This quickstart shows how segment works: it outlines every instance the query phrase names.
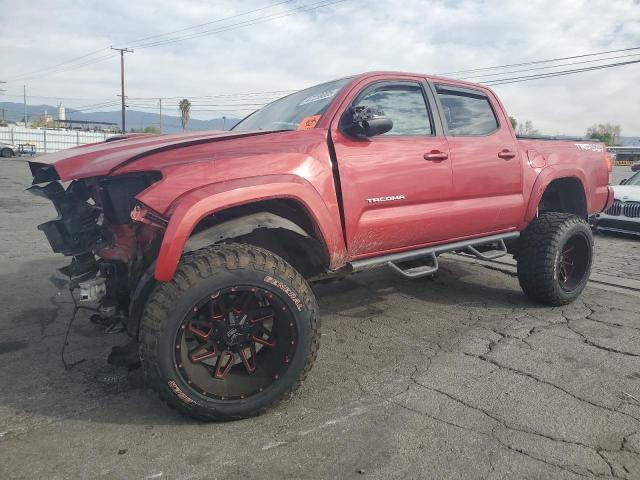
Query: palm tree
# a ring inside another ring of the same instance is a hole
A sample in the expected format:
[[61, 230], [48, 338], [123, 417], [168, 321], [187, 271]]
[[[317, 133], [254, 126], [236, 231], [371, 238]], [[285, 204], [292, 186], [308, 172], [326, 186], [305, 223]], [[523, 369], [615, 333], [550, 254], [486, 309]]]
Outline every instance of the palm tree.
[[183, 131], [184, 132], [187, 126], [188, 122], [190, 118], [190, 112], [191, 104], [188, 99], [182, 99], [179, 103], [179, 108], [181, 111], [181, 120]]

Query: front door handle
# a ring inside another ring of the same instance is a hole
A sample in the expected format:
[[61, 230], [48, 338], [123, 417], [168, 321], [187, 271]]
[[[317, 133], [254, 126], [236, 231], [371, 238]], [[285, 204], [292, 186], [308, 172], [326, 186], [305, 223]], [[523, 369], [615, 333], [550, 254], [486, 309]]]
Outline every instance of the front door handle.
[[511, 151], [507, 149], [505, 149], [498, 153], [498, 157], [507, 160], [509, 160], [515, 157], [516, 155], [516, 153]]
[[437, 150], [433, 150], [429, 152], [424, 154], [424, 159], [430, 161], [443, 161], [447, 159], [448, 159], [448, 154], [444, 152]]

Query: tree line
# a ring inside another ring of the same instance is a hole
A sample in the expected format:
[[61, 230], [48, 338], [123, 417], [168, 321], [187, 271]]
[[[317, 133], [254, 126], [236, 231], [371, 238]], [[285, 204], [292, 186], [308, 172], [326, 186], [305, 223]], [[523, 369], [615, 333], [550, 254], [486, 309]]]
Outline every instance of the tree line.
[[[621, 132], [621, 128], [619, 124], [612, 124], [608, 122], [603, 124], [594, 124], [586, 130], [586, 137], [590, 139], [598, 140], [604, 143], [608, 146], [616, 145], [616, 142], [620, 140]], [[534, 127], [532, 120], [527, 120], [524, 122], [518, 122], [516, 118], [510, 115], [509, 119], [513, 128], [518, 136], [536, 136], [540, 135], [540, 131]]]

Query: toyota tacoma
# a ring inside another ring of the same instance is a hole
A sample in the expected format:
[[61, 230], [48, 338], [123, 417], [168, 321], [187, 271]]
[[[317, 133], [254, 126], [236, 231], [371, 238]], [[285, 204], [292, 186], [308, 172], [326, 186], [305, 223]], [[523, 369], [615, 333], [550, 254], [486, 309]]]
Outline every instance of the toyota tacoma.
[[131, 344], [111, 353], [115, 363], [131, 352], [162, 399], [186, 414], [205, 420], [235, 419], [255, 415], [292, 393], [307, 376], [319, 349], [320, 316], [310, 284], [385, 265], [409, 279], [434, 275], [440, 253], [452, 252], [490, 259], [509, 253], [515, 257], [521, 290], [534, 302], [554, 306], [571, 303], [584, 289], [592, 266], [593, 240], [587, 217], [607, 209], [614, 200], [609, 181], [611, 162], [602, 143], [583, 139], [518, 138], [498, 97], [486, 86], [420, 74], [376, 72], [336, 80], [293, 93], [269, 104], [240, 121], [231, 131], [166, 135], [128, 135], [39, 157], [29, 162], [34, 184], [28, 190], [53, 202], [59, 217], [38, 226], [55, 252], [71, 257], [69, 265], [60, 269], [79, 302], [93, 302], [104, 321], [116, 322], [131, 335]]

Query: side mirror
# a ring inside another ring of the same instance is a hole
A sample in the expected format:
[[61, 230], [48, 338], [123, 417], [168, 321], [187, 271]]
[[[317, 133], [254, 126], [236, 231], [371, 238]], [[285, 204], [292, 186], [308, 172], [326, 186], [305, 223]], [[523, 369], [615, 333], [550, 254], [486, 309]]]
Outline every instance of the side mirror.
[[620, 185], [622, 185], [626, 184], [627, 180], [628, 179], [624, 179], [620, 181]]
[[358, 137], [371, 137], [386, 133], [393, 128], [393, 121], [389, 118], [385, 116], [383, 111], [371, 107], [359, 106], [357, 107], [351, 107], [344, 114], [341, 122], [342, 128], [347, 134]]

